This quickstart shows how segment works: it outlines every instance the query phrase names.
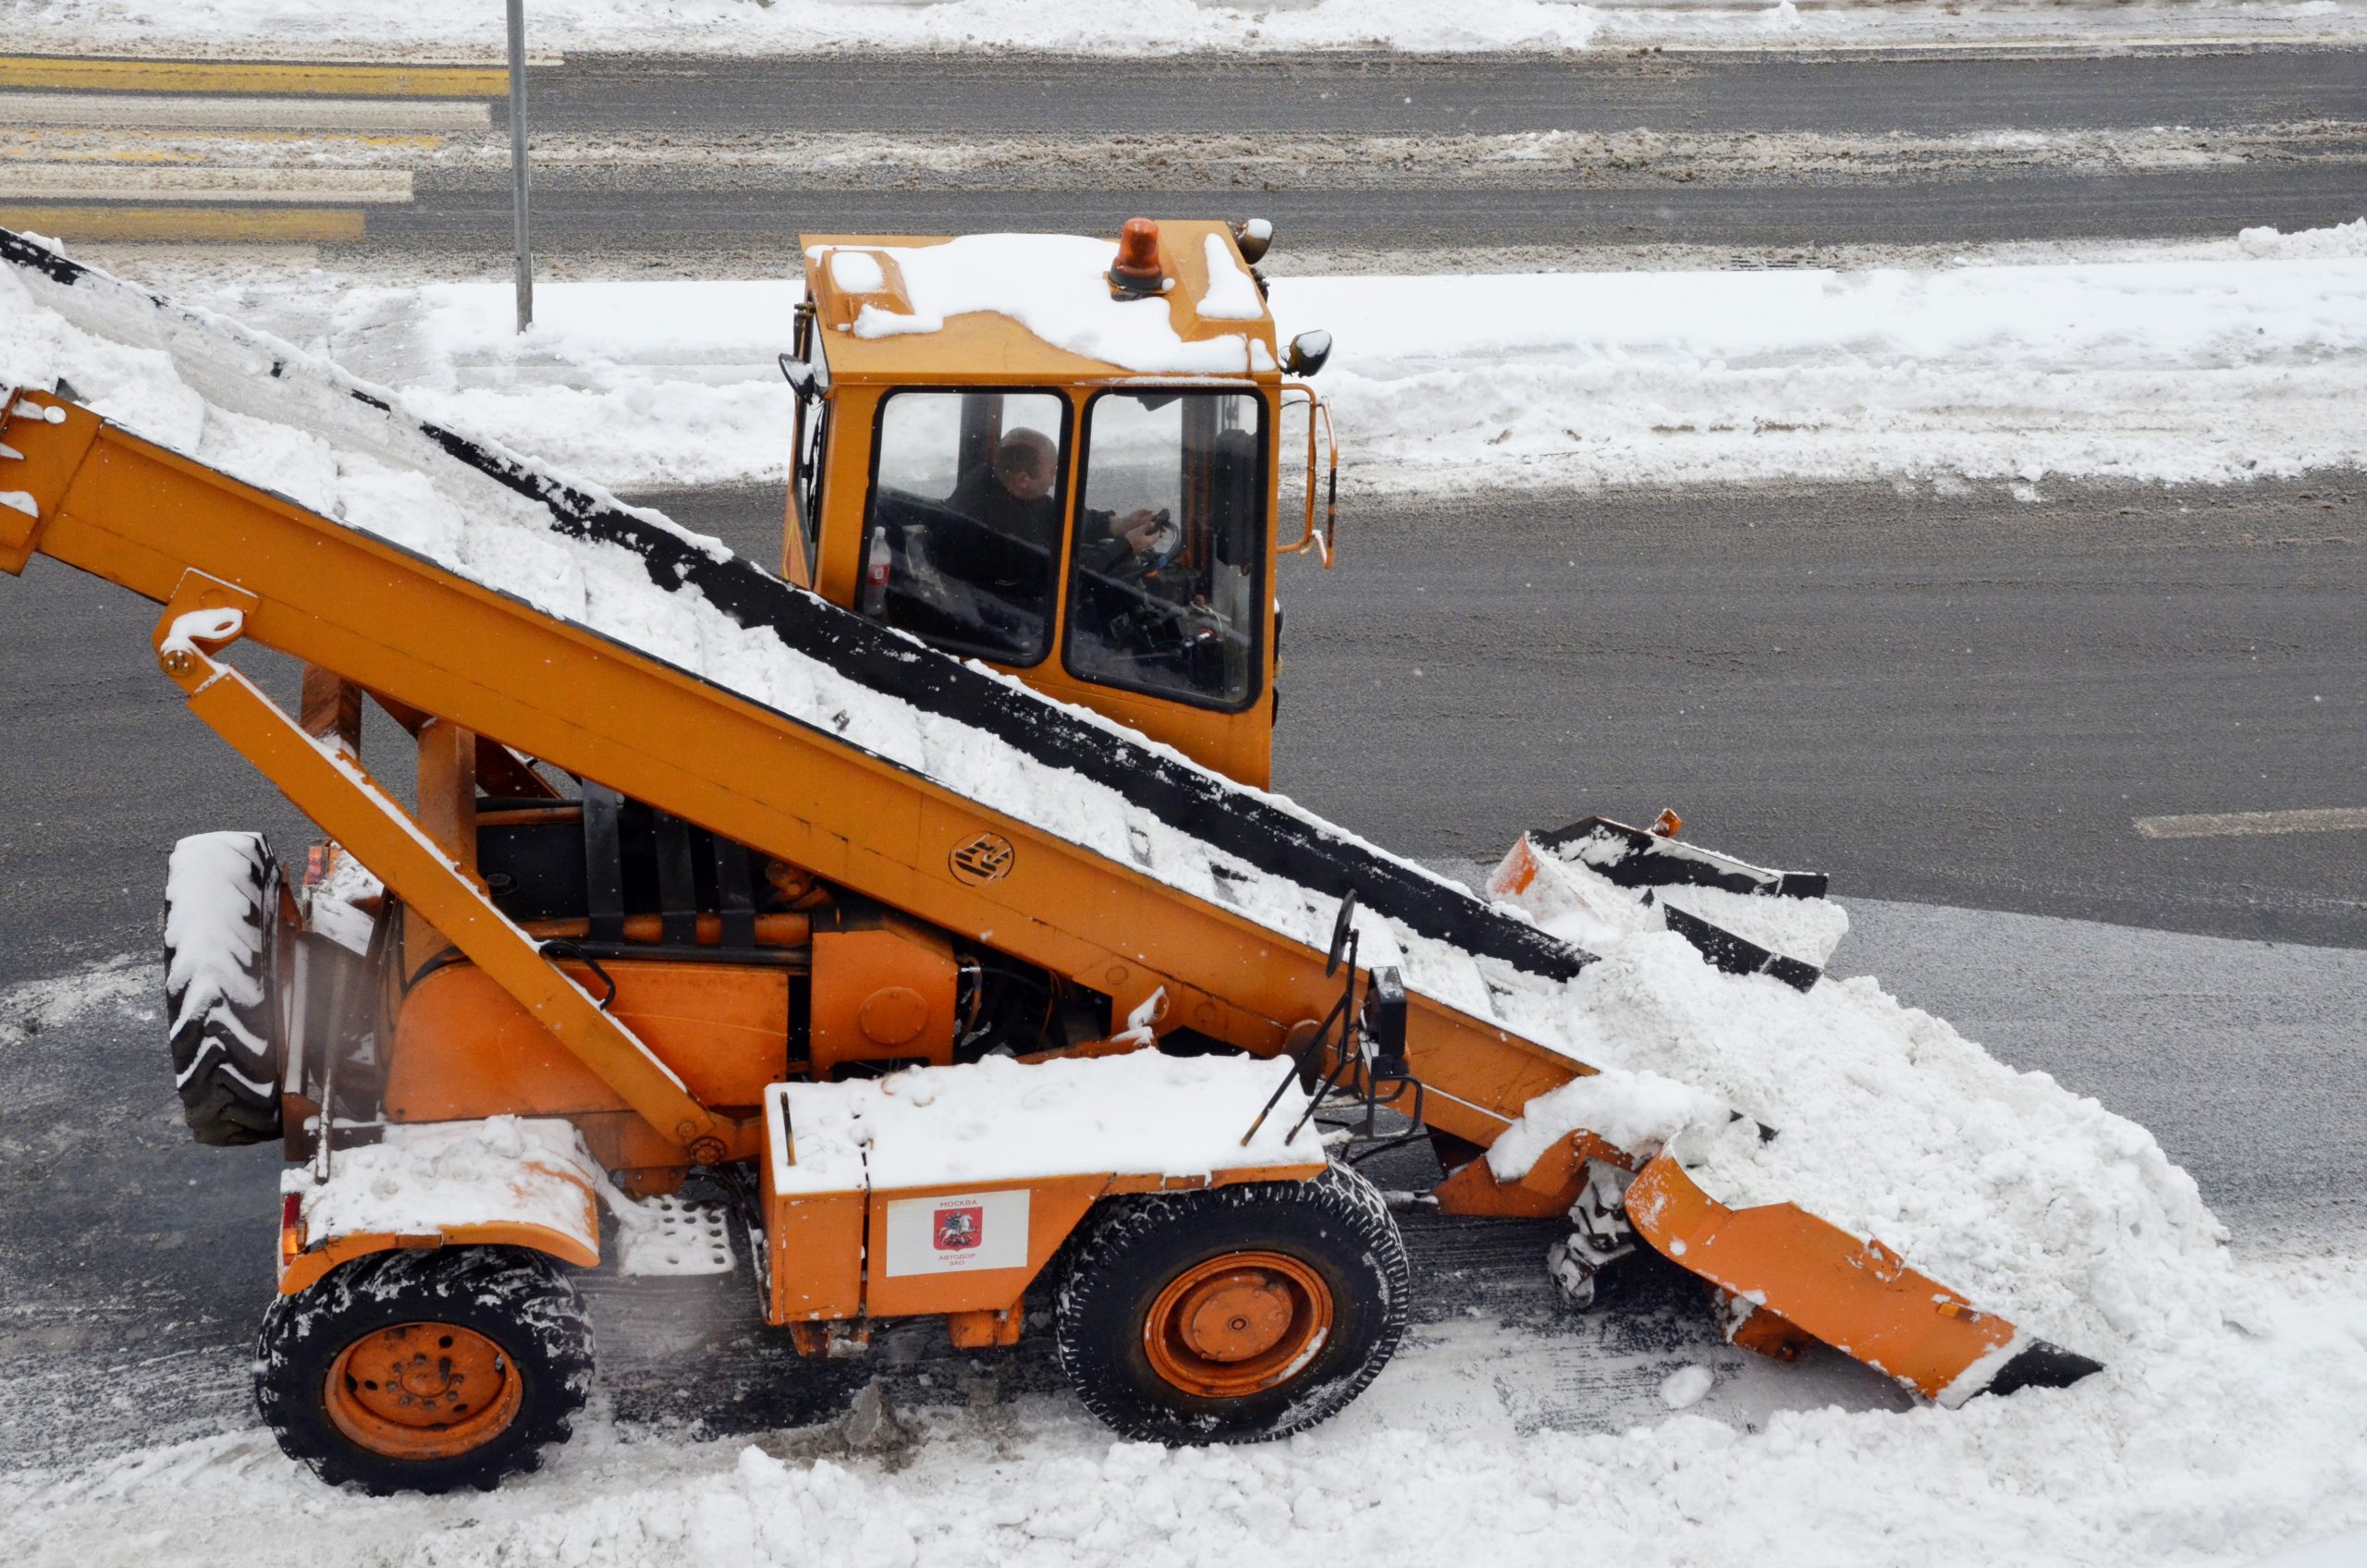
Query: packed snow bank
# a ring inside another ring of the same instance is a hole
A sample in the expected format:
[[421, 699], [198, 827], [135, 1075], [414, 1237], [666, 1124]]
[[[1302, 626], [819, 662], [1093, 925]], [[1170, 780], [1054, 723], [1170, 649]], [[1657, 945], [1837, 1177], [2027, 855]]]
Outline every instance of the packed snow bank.
[[[2226, 1273], [2223, 1231], [2192, 1182], [2142, 1129], [2040, 1074], [2009, 1070], [1941, 1020], [1901, 1005], [1870, 979], [1824, 979], [1802, 995], [1768, 977], [1737, 978], [1711, 970], [1684, 938], [1641, 917], [1640, 892], [1619, 888], [1584, 863], [1543, 856], [1519, 906], [1602, 956], [1572, 986], [1576, 1054], [1604, 1072], [1537, 1099], [1490, 1152], [1490, 1166], [1507, 1181], [1523, 1175], [1556, 1135], [1585, 1127], [1635, 1148], [1675, 1144], [1696, 1182], [1732, 1207], [1791, 1201], [1901, 1247], [1919, 1268], [1944, 1281], [1981, 1280], [2029, 1326], [2072, 1345], [2141, 1344], [2151, 1353], [2215, 1325]], [[1839, 936], [1846, 918], [1824, 900], [1727, 896], [1723, 904], [1797, 905], [1800, 927]]]
[[[1441, 52], [1580, 49], [1598, 44], [1765, 48], [2075, 40], [2089, 43], [2213, 38], [2317, 41], [2354, 36], [2367, 27], [2358, 0], [2166, 0], [2103, 6], [2063, 0], [1485, 0], [1452, 6], [1427, 0], [1300, 0], [1285, 4], [1196, 0], [799, 0], [792, 4], [677, 0], [660, 7], [622, 0], [540, 0], [530, 13], [531, 43], [539, 50], [656, 50], [715, 53], [868, 50], [971, 51], [1020, 50], [1124, 56], [1193, 50], [1267, 53], [1337, 49]], [[410, 57], [500, 59], [500, 14], [466, 0], [414, 0], [406, 6], [358, 7], [330, 0], [219, 0], [200, 8], [141, 0], [39, 0], [28, 6], [18, 48], [133, 47], [143, 53], [395, 54]]]
[[1553, 1351], [1546, 1338], [1490, 1328], [1463, 1352], [1439, 1330], [1418, 1330], [1365, 1397], [1331, 1423], [1279, 1444], [1174, 1450], [1113, 1440], [1060, 1395], [982, 1410], [896, 1411], [907, 1435], [870, 1452], [827, 1428], [715, 1443], [673, 1442], [590, 1421], [540, 1471], [485, 1496], [382, 1499], [329, 1491], [279, 1456], [259, 1430], [150, 1450], [87, 1467], [18, 1470], [0, 1477], [0, 1502], [34, 1564], [91, 1568], [179, 1563], [595, 1564], [601, 1568], [673, 1568], [677, 1565], [1078, 1568], [1482, 1560], [1500, 1568], [1566, 1568], [1574, 1554], [1645, 1568], [1748, 1562], [1757, 1568], [2099, 1568], [2099, 1564], [2235, 1564], [2367, 1521], [2367, 1267], [2349, 1259], [2248, 1268], [2227, 1315], [2145, 1365], [2116, 1366], [2074, 1388], [1976, 1401], [1958, 1412], [1755, 1409], [1720, 1382], [1684, 1413], [1638, 1413], [1618, 1429], [1541, 1431], [1516, 1419], [1513, 1388]]
[[[2052, 474], [2205, 483], [2367, 462], [2367, 222], [2293, 235], [2249, 229], [2218, 258], [1951, 268], [1277, 278], [1271, 291], [1282, 336], [1329, 327], [1337, 348], [1318, 385], [1334, 404], [1351, 484], [1370, 489], [1702, 482], [1784, 478], [2038, 481]], [[269, 325], [397, 386], [422, 410], [628, 487], [779, 478], [786, 471], [791, 398], [773, 361], [789, 342], [796, 283], [546, 283], [533, 333], [515, 337], [508, 285], [327, 288], [302, 280], [243, 286], [211, 296], [217, 307]]]
[[[1392, 949], [1410, 987], [1592, 1065], [1674, 1080], [1781, 1133], [1772, 1144], [1741, 1134], [1748, 1121], [1678, 1129], [1711, 1193], [1735, 1203], [1791, 1199], [1862, 1235], [1877, 1235], [1945, 1282], [2042, 1335], [2104, 1359], [2157, 1348], [2214, 1323], [2226, 1277], [2216, 1223], [2146, 1133], [2038, 1075], [2015, 1074], [1930, 1017], [1903, 1009], [1870, 981], [1821, 984], [1805, 997], [1771, 979], [1721, 974], [1668, 932], [1637, 933], [1567, 981], [1422, 934], [1400, 918], [1380, 922], [1367, 893], [1365, 960]], [[1338, 902], [1178, 828], [1105, 783], [1019, 751], [972, 723], [912, 706], [799, 651], [771, 628], [736, 622], [696, 592], [655, 587], [646, 559], [620, 545], [568, 535], [555, 510], [460, 461], [335, 367], [210, 316], [163, 305], [99, 274], [67, 284], [28, 266], [0, 270], [0, 380], [69, 378], [84, 400], [151, 435], [709, 680], [999, 810], [1321, 951]], [[1213, 823], [1229, 811], [1276, 814], [1306, 839], [1356, 858], [1361, 889], [1385, 875], [1427, 877], [1280, 800], [1236, 790], [1149, 747], [1143, 760], [1204, 790], [1194, 809]], [[1465, 922], [1509, 953], [1571, 953], [1514, 912]], [[988, 683], [964, 700], [1041, 704], [1016, 687]], [[722, 557], [721, 545], [685, 535], [700, 559]], [[898, 647], [900, 664], [936, 656]]]

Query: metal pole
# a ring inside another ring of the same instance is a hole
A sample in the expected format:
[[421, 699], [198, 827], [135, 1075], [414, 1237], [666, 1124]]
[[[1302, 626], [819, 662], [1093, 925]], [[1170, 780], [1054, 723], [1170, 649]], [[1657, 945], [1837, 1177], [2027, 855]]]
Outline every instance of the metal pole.
[[524, 0], [508, 0], [508, 28], [509, 71], [509, 110], [513, 168], [516, 325], [518, 333], [527, 332], [533, 322], [533, 276], [531, 257], [525, 48]]

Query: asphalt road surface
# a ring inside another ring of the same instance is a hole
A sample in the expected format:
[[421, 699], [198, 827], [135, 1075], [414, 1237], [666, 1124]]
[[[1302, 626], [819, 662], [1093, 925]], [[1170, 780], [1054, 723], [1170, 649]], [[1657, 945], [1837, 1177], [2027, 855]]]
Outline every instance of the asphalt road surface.
[[591, 55], [530, 71], [530, 116], [537, 133], [830, 130], [981, 136], [1019, 132], [1314, 131], [1413, 134], [1637, 129], [1936, 133], [2013, 128], [2078, 129], [2180, 124], [2219, 126], [2312, 118], [2367, 121], [2367, 77], [2357, 52], [2335, 49], [2215, 47], [2194, 53], [1952, 55], [1905, 59], [1862, 54], [1490, 55], [1185, 56], [1146, 60], [1005, 55], [745, 58]]
[[[536, 246], [552, 266], [762, 272], [789, 268], [798, 232], [933, 233], [1018, 228], [1105, 233], [1134, 213], [1257, 212], [1281, 226], [1277, 267], [1441, 264], [1471, 254], [1561, 263], [1612, 251], [1675, 247], [1810, 259], [1846, 248], [2226, 237], [2244, 227], [2311, 227], [2359, 217], [2367, 145], [2367, 55], [2337, 49], [1895, 59], [1864, 55], [1215, 58], [1114, 62], [1036, 57], [745, 60], [589, 55], [533, 73]], [[420, 165], [411, 202], [370, 211], [364, 241], [325, 250], [338, 263], [498, 268], [511, 244], [503, 107], [475, 156], [441, 155]], [[1678, 141], [1515, 157], [1472, 140], [1531, 133], [1614, 135], [1641, 129]], [[1257, 155], [1280, 138], [1297, 138], [1275, 159]]]
[[[1458, 501], [1346, 497], [1341, 563], [1331, 573], [1288, 562], [1276, 787], [1386, 846], [1424, 858], [1492, 863], [1516, 834], [1598, 813], [1642, 820], [1673, 806], [1700, 841], [1773, 864], [1829, 871], [1844, 895], [2062, 915], [2226, 937], [2367, 947], [2367, 832], [2152, 839], [2132, 826], [2141, 816], [2367, 807], [2367, 477], [2327, 475], [2221, 490], [2049, 485], [2036, 502], [1985, 489], [1954, 499], [1870, 485], [1487, 496]], [[182, 833], [251, 825], [301, 842], [294, 812], [188, 715], [148, 655], [153, 607], [43, 559], [0, 596], [0, 985], [149, 944], [165, 851]], [[762, 560], [778, 554], [779, 494], [729, 489], [658, 497], [672, 513]], [[256, 675], [292, 698], [287, 666], [250, 652]]]

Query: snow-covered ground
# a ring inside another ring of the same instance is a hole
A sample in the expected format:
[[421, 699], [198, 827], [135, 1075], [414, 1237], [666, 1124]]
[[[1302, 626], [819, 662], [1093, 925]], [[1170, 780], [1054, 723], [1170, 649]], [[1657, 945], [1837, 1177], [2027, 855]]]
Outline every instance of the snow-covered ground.
[[[2367, 462], [2367, 219], [2292, 236], [2257, 229], [2220, 243], [2068, 263], [1818, 270], [1277, 278], [1271, 295], [1283, 334], [1328, 327], [1338, 347], [1318, 385], [1334, 402], [1351, 485], [1400, 488], [1746, 481], [1769, 478], [2042, 481], [2052, 474], [2197, 483]], [[557, 282], [538, 288], [534, 331], [515, 337], [509, 284], [367, 285], [316, 274], [215, 286], [191, 297], [306, 344], [398, 388], [421, 410], [624, 488], [781, 478], [791, 400], [773, 361], [789, 341], [795, 281]]]
[[[1524, 1429], [1512, 1417], [1520, 1334], [1443, 1330], [1420, 1337], [1356, 1405], [1327, 1426], [1277, 1446], [1174, 1451], [1114, 1440], [1062, 1399], [1048, 1395], [986, 1411], [922, 1410], [877, 1449], [852, 1448], [836, 1429], [710, 1443], [642, 1440], [595, 1421], [542, 1473], [480, 1498], [374, 1501], [329, 1491], [282, 1460], [267, 1436], [252, 1430], [146, 1451], [92, 1468], [22, 1471], [0, 1479], [0, 1500], [32, 1562], [63, 1568], [288, 1563], [662, 1565], [1073, 1568], [1462, 1560], [1477, 1552], [1505, 1568], [1562, 1568], [1576, 1555], [1645, 1568], [1746, 1561], [1767, 1566], [2231, 1564], [2349, 1527], [2367, 1517], [2367, 1269], [2355, 1261], [2285, 1256], [2255, 1263], [2225, 1323], [2166, 1356], [2066, 1390], [1978, 1401], [1964, 1410], [1791, 1410], [1740, 1427], [1694, 1405], [1613, 1434]], [[1664, 1384], [1669, 1406], [1699, 1400], [1703, 1378], [1678, 1368]]]
[[[1914, 1411], [1862, 1371], [1829, 1356], [1783, 1367], [1695, 1341], [1642, 1354], [1606, 1345], [1598, 1317], [1555, 1326], [1502, 1321], [1494, 1302], [1417, 1329], [1395, 1364], [1343, 1417], [1284, 1446], [1171, 1453], [1114, 1441], [1060, 1394], [892, 1403], [892, 1426], [867, 1419], [717, 1440], [599, 1415], [537, 1475], [488, 1496], [380, 1501], [328, 1491], [294, 1468], [243, 1414], [236, 1348], [209, 1353], [223, 1431], [15, 1467], [0, 1482], [19, 1560], [46, 1568], [177, 1568], [180, 1564], [1226, 1564], [1451, 1554], [1561, 1568], [1576, 1550], [1648, 1568], [1738, 1561], [1808, 1565], [2238, 1564], [2367, 1523], [2367, 1328], [2360, 1238], [2338, 1228], [2238, 1246], [2235, 1292], [2193, 1341], [2068, 1390]], [[2355, 955], [2152, 935], [2077, 922], [1858, 903], [1840, 966], [1906, 972], [1913, 993], [1984, 998], [2005, 1033], [2060, 1035], [2067, 1063], [2176, 1086], [2224, 1069], [2274, 1081], [2291, 1046], [2242, 1002], [2291, 1007], [2336, 1051], [2366, 976]], [[38, 1018], [54, 1039], [125, 1053], [160, 1021], [132, 1016], [160, 979], [152, 960], [125, 960], [0, 992], [0, 1105], [29, 1080], [71, 1072], [67, 1052], [24, 1053], [6, 1024]], [[87, 1351], [9, 1361], [15, 1425], [75, 1408], [77, 1425], [130, 1431], [192, 1414], [188, 1355], [124, 1354], [104, 1408], [87, 1410]], [[12, 1307], [34, 1320], [79, 1285], [18, 1272]], [[2191, 1099], [2198, 1138], [2225, 1145], [2244, 1133], [2206, 1093]], [[2360, 1561], [2356, 1536], [2294, 1559], [2313, 1568]], [[686, 1406], [728, 1396], [678, 1359]], [[2162, 1028], [2152, 1027], [2165, 986], [2187, 993]], [[1614, 1386], [1565, 1384], [1608, 1358]], [[220, 1151], [188, 1149], [190, 1173], [217, 1170]], [[161, 1064], [150, 1097], [170, 1102]], [[771, 1375], [799, 1376], [784, 1351]]]
[[[2357, 38], [2367, 31], [2367, 6], [2355, 0], [2140, 0], [2117, 5], [2066, 0], [1485, 0], [1453, 6], [1429, 0], [672, 0], [662, 6], [628, 0], [532, 0], [530, 33], [538, 50], [660, 49], [696, 52], [866, 50], [1024, 50], [1118, 55], [1202, 50], [1268, 52], [1355, 49], [1443, 52], [1652, 46], [1760, 49], [1803, 46], [1906, 47], [1941, 43], [2136, 43], [2232, 38], [2309, 41]], [[216, 0], [197, 7], [153, 0], [31, 0], [14, 8], [12, 46], [29, 49], [112, 47], [141, 54], [386, 55], [417, 57], [497, 57], [503, 46], [501, 9], [469, 0], [416, 0], [405, 6], [357, 6], [334, 0]]]

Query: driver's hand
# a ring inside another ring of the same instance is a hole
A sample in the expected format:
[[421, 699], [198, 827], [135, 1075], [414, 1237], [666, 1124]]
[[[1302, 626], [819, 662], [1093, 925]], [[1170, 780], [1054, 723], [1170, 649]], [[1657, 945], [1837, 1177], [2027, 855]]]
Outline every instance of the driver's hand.
[[1160, 533], [1160, 528], [1154, 512], [1147, 508], [1139, 508], [1116, 520], [1116, 531], [1136, 553], [1147, 552], [1153, 547]]

